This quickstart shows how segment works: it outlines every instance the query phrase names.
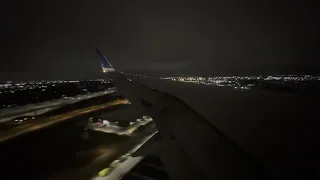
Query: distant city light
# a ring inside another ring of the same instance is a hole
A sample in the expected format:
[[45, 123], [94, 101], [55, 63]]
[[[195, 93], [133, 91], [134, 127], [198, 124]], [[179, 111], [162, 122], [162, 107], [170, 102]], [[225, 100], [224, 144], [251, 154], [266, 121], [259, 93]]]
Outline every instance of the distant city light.
[[[8, 81], [0, 82], [0, 108], [11, 108], [16, 106], [23, 105], [31, 103], [36, 103], [58, 99], [64, 94], [71, 98], [73, 95], [75, 98], [79, 98], [74, 96], [89, 94], [100, 91], [104, 91], [108, 88], [114, 87], [107, 81], [109, 80], [100, 79], [88, 80], [84, 81], [74, 80], [52, 80], [44, 81], [46, 80], [34, 81], [16, 82], [12, 81]], [[66, 88], [70, 89], [72, 92], [65, 91]], [[28, 97], [27, 99], [23, 98], [24, 96]]]
[[257, 84], [260, 81], [264, 81], [269, 82], [267, 81], [288, 82], [292, 82], [313, 81], [320, 81], [320, 76], [302, 75], [304, 76], [290, 75], [280, 75], [276, 76], [264, 76], [266, 77], [260, 76], [232, 76], [218, 77], [220, 76], [212, 77], [161, 77], [160, 79], [176, 81], [186, 83], [200, 84], [207, 85], [221, 86], [234, 87], [234, 89], [247, 90], [252, 88], [252, 87], [256, 86], [256, 84], [250, 83], [245, 84], [247, 85], [242, 85], [242, 81], [253, 81], [251, 80], [256, 81]]

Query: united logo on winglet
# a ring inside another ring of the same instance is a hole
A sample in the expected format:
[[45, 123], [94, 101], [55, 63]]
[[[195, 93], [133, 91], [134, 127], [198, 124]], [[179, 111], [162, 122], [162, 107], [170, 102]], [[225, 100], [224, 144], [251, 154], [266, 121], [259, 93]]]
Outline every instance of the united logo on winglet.
[[107, 59], [102, 53], [99, 49], [98, 47], [96, 50], [96, 52], [100, 60], [101, 66], [104, 73], [112, 72], [116, 71], [115, 70], [111, 64]]

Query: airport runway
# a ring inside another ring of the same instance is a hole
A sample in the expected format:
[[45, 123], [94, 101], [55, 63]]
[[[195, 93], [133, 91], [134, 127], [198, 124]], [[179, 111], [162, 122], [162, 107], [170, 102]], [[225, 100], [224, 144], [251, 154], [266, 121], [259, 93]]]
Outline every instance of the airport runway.
[[98, 105], [91, 106], [89, 107], [76, 110], [66, 113], [54, 116], [51, 117], [42, 121], [34, 123], [22, 125], [16, 128], [11, 129], [5, 132], [0, 132], [0, 142], [2, 142], [20, 135], [24, 134], [44, 128], [71, 118], [88, 113], [95, 111], [104, 109], [115, 105], [122, 104], [127, 104], [129, 100], [123, 99], [125, 100], [119, 100]]

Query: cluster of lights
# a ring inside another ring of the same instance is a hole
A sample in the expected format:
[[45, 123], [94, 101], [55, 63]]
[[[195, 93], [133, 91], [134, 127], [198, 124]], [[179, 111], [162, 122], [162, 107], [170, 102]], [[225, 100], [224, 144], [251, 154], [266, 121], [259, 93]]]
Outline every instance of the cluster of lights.
[[[51, 80], [47, 81], [41, 80], [43, 81], [33, 81], [21, 82], [13, 83], [12, 81], [8, 81], [4, 83], [0, 84], [0, 93], [14, 93], [15, 91], [22, 90], [42, 89], [42, 91], [46, 91], [44, 90], [49, 87], [53, 87], [57, 85], [58, 84], [77, 84], [81, 81], [71, 80], [70, 81], [64, 80]], [[100, 79], [96, 79], [98, 80], [89, 80], [87, 81], [94, 82], [99, 82], [103, 84], [110, 83], [108, 80]]]
[[158, 79], [157, 77], [146, 75], [132, 73], [122, 72], [120, 73], [131, 76], [141, 77], [145, 78]]
[[318, 81], [320, 80], [320, 76], [304, 75], [304, 76], [288, 75], [281, 75], [277, 76], [268, 76], [263, 79], [264, 80], [275, 80], [292, 81]]
[[320, 80], [320, 74], [319, 76], [305, 75], [301, 76], [295, 75], [278, 75], [274, 76], [224, 76], [206, 77], [163, 77], [159, 79], [166, 79], [170, 80], [180, 78], [180, 79], [189, 80], [195, 80], [193, 79], [202, 80], [209, 79], [218, 80], [216, 79], [225, 80], [275, 80], [294, 81], [303, 81]]
[[199, 84], [210, 85], [221, 86], [225, 86], [240, 87], [240, 89], [249, 89], [249, 87], [242, 87], [241, 85], [236, 79], [228, 77], [169, 77], [161, 79], [165, 79], [174, 81], [190, 83]]
[[[4, 82], [0, 82], [0, 94], [2, 97], [6, 97], [21, 92], [25, 92], [29, 94], [30, 96], [34, 95], [37, 100], [38, 100], [42, 99], [35, 94], [33, 93], [37, 93], [40, 91], [44, 93], [50, 88], [53, 87], [60, 85], [64, 86], [65, 85], [76, 84], [78, 88], [79, 88], [86, 94], [90, 94], [91, 91], [89, 91], [90, 85], [88, 84], [92, 83], [103, 84], [107, 84], [111, 83], [107, 80], [101, 79], [97, 79], [95, 80], [80, 81], [76, 80], [62, 80], [34, 81], [18, 82], [8, 81]], [[16, 104], [7, 104], [1, 103], [0, 108], [4, 108], [5, 107], [10, 108], [16, 106]], [[69, 98], [64, 95], [62, 95], [61, 98]], [[55, 87], [53, 90], [55, 94], [57, 92]], [[88, 82], [89, 81], [90, 83], [81, 83], [84, 82]]]
[[[0, 85], [0, 91], [4, 92], [2, 91], [13, 93], [18, 90], [29, 90], [43, 88], [41, 89], [46, 88], [49, 86], [56, 86], [54, 85], [59, 84], [66, 83], [64, 84], [71, 83], [77, 83], [80, 81], [33, 81], [23, 82], [13, 83], [12, 81], [8, 81]], [[12, 91], [14, 92], [11, 92]]]
[[239, 76], [209, 77], [163, 77], [159, 79], [162, 79], [169, 80], [188, 83], [201, 84], [207, 85], [224, 86], [235, 87], [233, 88], [243, 90], [252, 89], [250, 88], [256, 85], [252, 84], [248, 84], [242, 86], [240, 81], [245, 80], [249, 80], [270, 81], [294, 81], [292, 82], [301, 81], [320, 81], [320, 76], [302, 75], [304, 76], [290, 75], [279, 75], [275, 76]]

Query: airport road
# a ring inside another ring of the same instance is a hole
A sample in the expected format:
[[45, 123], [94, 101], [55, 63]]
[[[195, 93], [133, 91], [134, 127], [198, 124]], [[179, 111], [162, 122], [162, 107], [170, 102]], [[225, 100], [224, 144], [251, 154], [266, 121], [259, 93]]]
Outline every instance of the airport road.
[[6, 141], [7, 140], [18, 136], [24, 134], [41, 129], [45, 127], [47, 127], [59, 122], [81, 115], [95, 111], [104, 109], [113, 106], [121, 104], [127, 104], [129, 101], [125, 99], [121, 100], [119, 100], [102, 104], [92, 106], [72, 111], [67, 113], [61, 114], [47, 118], [40, 122], [32, 123], [23, 125], [16, 128], [11, 129], [3, 133], [1, 131], [0, 136], [0, 142]]

